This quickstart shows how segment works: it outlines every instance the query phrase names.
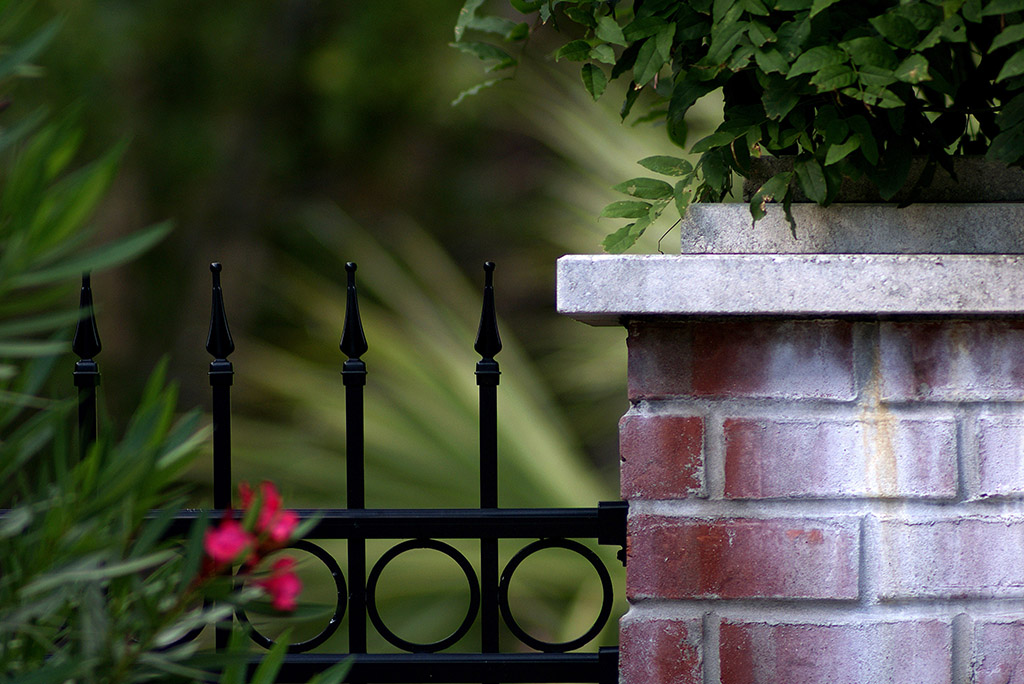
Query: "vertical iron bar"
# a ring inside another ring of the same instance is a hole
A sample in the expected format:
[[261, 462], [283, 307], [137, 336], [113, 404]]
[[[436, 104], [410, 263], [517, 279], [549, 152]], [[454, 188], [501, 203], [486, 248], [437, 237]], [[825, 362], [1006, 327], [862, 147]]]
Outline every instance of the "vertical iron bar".
[[[344, 363], [342, 373], [346, 397], [346, 451], [347, 507], [351, 509], [363, 509], [365, 505], [364, 472], [364, 433], [363, 390], [366, 383], [366, 364], [360, 358], [368, 349], [360, 318], [355, 278], [356, 264], [349, 261], [346, 265], [347, 277], [347, 292], [346, 313], [340, 349], [348, 358]], [[349, 599], [349, 631], [350, 653], [366, 653], [366, 607], [365, 584], [366, 563], [365, 538], [350, 537], [348, 541]]]
[[96, 441], [97, 431], [97, 402], [96, 389], [100, 382], [100, 374], [94, 358], [102, 349], [97, 327], [93, 302], [90, 273], [85, 273], [82, 277], [82, 284], [80, 296], [79, 318], [71, 347], [80, 360], [76, 362], [73, 374], [74, 384], [78, 389], [79, 400], [78, 413], [78, 427], [80, 452], [81, 458], [85, 457], [91, 445]]
[[[226, 357], [235, 350], [228, 325], [220, 280], [221, 264], [216, 262], [210, 265], [212, 276], [212, 301], [210, 325], [206, 349], [214, 358], [209, 367], [209, 380], [212, 392], [213, 432], [213, 456], [214, 476], [213, 480], [214, 508], [223, 510], [231, 507], [231, 467], [230, 390], [233, 380], [233, 365]], [[216, 625], [216, 645], [219, 651], [226, 648], [230, 639], [231, 619]]]
[[[485, 278], [482, 310], [475, 348], [482, 358], [476, 365], [476, 379], [479, 387], [480, 473], [480, 508], [498, 508], [497, 472], [497, 389], [500, 374], [499, 365], [493, 358], [502, 349], [497, 325], [493, 286], [494, 263], [489, 261], [484, 264]], [[498, 590], [499, 578], [497, 538], [481, 538], [481, 629], [482, 635], [481, 650], [485, 653], [498, 653]]]

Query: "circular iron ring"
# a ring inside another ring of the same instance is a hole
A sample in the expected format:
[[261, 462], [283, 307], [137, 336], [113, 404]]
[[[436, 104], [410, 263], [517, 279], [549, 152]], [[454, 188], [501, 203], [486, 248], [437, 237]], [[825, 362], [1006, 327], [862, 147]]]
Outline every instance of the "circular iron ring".
[[[367, 586], [367, 612], [371, 621], [379, 633], [391, 644], [404, 650], [415, 653], [433, 653], [452, 646], [467, 634], [474, 621], [480, 605], [480, 591], [475, 572], [472, 566], [463, 554], [447, 543], [431, 539], [417, 539], [402, 542], [388, 550], [373, 567], [368, 577]], [[376, 589], [378, 581], [386, 565], [402, 553], [416, 549], [430, 549], [438, 551], [453, 559], [463, 571], [468, 581], [470, 593], [470, 604], [465, 618], [459, 627], [447, 637], [436, 642], [426, 644], [407, 641], [398, 636], [384, 624], [376, 605]]]
[[[596, 637], [604, 627], [611, 613], [613, 598], [613, 590], [610, 576], [602, 561], [592, 550], [580, 543], [573, 540], [554, 538], [549, 538], [532, 542], [519, 551], [509, 562], [502, 573], [499, 586], [499, 607], [504, 620], [510, 631], [522, 642], [530, 647], [543, 652], [564, 652], [580, 648]], [[596, 620], [589, 630], [581, 636], [569, 641], [556, 643], [543, 641], [530, 635], [517, 623], [510, 610], [508, 593], [510, 582], [515, 571], [526, 558], [535, 553], [548, 548], [560, 548], [575, 552], [588, 561], [597, 572], [602, 584], [602, 607]]]
[[[337, 593], [337, 599], [334, 611], [326, 627], [320, 632], [311, 638], [305, 641], [289, 644], [288, 651], [292, 653], [299, 653], [308, 651], [324, 643], [339, 627], [346, 610], [347, 587], [343, 572], [335, 559], [326, 550], [319, 546], [303, 539], [295, 542], [287, 547], [305, 551], [319, 559], [329, 570], [334, 580]], [[250, 624], [251, 630], [250, 636], [253, 641], [263, 647], [269, 649], [275, 645], [275, 641], [262, 634], [250, 623], [244, 610], [239, 609], [236, 613], [241, 622]], [[240, 572], [247, 569], [244, 565]]]

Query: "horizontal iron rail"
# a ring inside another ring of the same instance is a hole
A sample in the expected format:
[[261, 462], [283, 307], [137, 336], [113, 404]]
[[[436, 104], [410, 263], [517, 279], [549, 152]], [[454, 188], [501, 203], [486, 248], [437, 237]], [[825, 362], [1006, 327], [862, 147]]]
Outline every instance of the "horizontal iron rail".
[[[600, 544], [621, 545], [625, 543], [626, 502], [603, 502], [596, 508], [462, 509], [297, 509], [300, 520], [318, 519], [317, 523], [305, 536], [309, 539], [343, 539], [350, 538], [383, 539], [417, 538], [422, 537], [459, 539], [557, 537], [597, 539]], [[184, 510], [179, 513], [167, 532], [169, 536], [185, 535], [193, 521], [205, 514], [210, 519], [219, 518], [220, 511]]]
[[[353, 666], [345, 680], [386, 684], [405, 682], [447, 682], [456, 683], [477, 682], [490, 680], [510, 683], [547, 681], [615, 683], [618, 678], [618, 647], [602, 648], [596, 653], [474, 653], [331, 654], [288, 654], [277, 679], [282, 682], [295, 682], [304, 681], [349, 657], [353, 658]], [[255, 659], [250, 668], [254, 668], [259, 661]]]

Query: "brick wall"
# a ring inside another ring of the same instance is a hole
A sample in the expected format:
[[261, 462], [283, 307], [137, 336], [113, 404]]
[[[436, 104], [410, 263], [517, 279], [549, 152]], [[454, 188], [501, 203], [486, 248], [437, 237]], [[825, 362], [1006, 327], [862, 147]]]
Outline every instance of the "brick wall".
[[623, 684], [1024, 684], [1024, 322], [999, 318], [847, 320], [781, 319], [777, 317], [660, 323], [629, 322], [629, 409], [620, 424], [621, 495], [630, 502], [627, 592], [631, 608], [620, 624]]

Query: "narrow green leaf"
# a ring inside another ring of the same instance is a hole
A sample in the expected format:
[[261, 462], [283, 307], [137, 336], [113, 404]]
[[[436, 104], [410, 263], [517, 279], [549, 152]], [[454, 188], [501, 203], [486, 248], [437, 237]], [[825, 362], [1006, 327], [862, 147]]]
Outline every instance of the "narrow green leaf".
[[58, 18], [49, 22], [29, 39], [14, 50], [0, 59], [0, 79], [7, 78], [19, 67], [35, 58], [53, 39], [60, 29], [62, 23]]
[[453, 107], [458, 106], [465, 98], [477, 95], [483, 90], [491, 87], [510, 78], [506, 76], [489, 80], [478, 84], [461, 92], [451, 103]]
[[797, 160], [794, 164], [794, 169], [801, 187], [808, 198], [819, 204], [825, 202], [827, 195], [827, 185], [824, 170], [816, 159], [810, 157]]
[[279, 636], [270, 650], [264, 657], [250, 679], [250, 684], [274, 684], [287, 652], [289, 641], [290, 630], [286, 630], [283, 634]]
[[590, 58], [591, 50], [591, 46], [586, 40], [575, 40], [564, 45], [556, 51], [555, 56], [556, 61], [563, 59], [574, 61], [584, 61]]
[[606, 218], [639, 218], [648, 215], [652, 205], [648, 202], [623, 200], [610, 203], [601, 211], [600, 216]]
[[466, 0], [459, 12], [454, 29], [454, 34], [456, 42], [461, 40], [468, 25], [473, 19], [477, 10], [483, 5], [484, 0]]
[[41, 285], [79, 277], [82, 272], [96, 271], [122, 263], [135, 257], [151, 248], [168, 234], [171, 228], [171, 222], [165, 222], [136, 233], [120, 240], [104, 245], [84, 254], [75, 256], [56, 265], [22, 274], [13, 280], [15, 287], [27, 287]]
[[654, 172], [670, 176], [684, 176], [692, 173], [693, 169], [692, 164], [686, 160], [671, 156], [661, 155], [656, 155], [639, 160], [638, 164]]
[[70, 348], [69, 343], [64, 341], [0, 341], [0, 358], [26, 358], [56, 355], [66, 353]]
[[653, 200], [668, 199], [673, 196], [672, 186], [661, 180], [639, 177], [614, 185], [613, 189], [628, 195], [643, 199], [649, 199]]
[[450, 43], [449, 45], [465, 53], [470, 54], [484, 61], [496, 60], [497, 64], [490, 66], [488, 71], [494, 71], [510, 67], [515, 65], [516, 61], [513, 57], [503, 50], [489, 43], [465, 41], [461, 42]]
[[593, 64], [589, 63], [582, 66], [581, 75], [585, 87], [595, 101], [598, 100], [605, 90], [607, 85], [607, 77], [601, 68]]

